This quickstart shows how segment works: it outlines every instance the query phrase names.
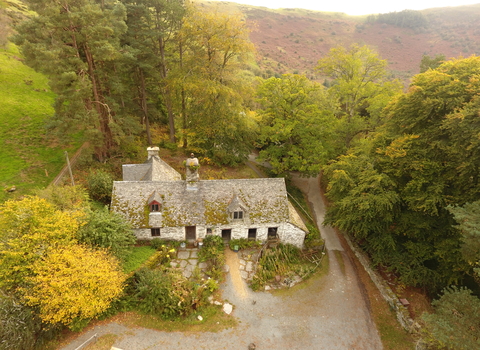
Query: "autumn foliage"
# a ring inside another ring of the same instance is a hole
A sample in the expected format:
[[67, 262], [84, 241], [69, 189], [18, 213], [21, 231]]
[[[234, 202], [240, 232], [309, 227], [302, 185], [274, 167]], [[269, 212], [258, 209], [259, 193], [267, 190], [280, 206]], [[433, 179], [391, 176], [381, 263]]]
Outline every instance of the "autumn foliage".
[[51, 204], [44, 199], [31, 196], [19, 201], [7, 201], [0, 206], [0, 287], [9, 290], [15, 290], [20, 286], [24, 286], [26, 282], [25, 278], [32, 275], [32, 266], [43, 257], [48, 248], [53, 249], [60, 245], [65, 246], [75, 243], [74, 234], [78, 229], [80, 224], [78, 219], [82, 216], [82, 212], [66, 212], [58, 210]]
[[18, 201], [8, 201], [0, 205], [0, 290], [14, 296], [24, 304], [39, 310], [39, 315], [43, 323], [73, 325], [75, 321], [93, 318], [105, 310], [123, 289], [124, 276], [120, 268], [118, 260], [109, 251], [79, 244], [75, 236], [84, 221], [85, 212], [81, 210], [69, 210], [63, 211], [46, 200], [35, 196], [30, 196]]
[[86, 246], [78, 245], [69, 245], [50, 251], [44, 258], [36, 263], [33, 269], [35, 275], [29, 279], [33, 286], [30, 292], [26, 296], [29, 305], [36, 306], [40, 309], [40, 318], [47, 323], [62, 323], [66, 325], [72, 324], [75, 319], [88, 319], [93, 318], [107, 309], [112, 301], [116, 299], [121, 292], [125, 278], [120, 268], [118, 261], [105, 250], [94, 250]]

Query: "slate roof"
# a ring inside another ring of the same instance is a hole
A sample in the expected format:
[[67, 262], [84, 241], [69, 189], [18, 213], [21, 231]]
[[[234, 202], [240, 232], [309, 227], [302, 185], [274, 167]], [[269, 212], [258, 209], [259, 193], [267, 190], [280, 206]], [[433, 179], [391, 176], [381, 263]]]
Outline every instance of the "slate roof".
[[121, 212], [137, 227], [148, 227], [148, 211], [146, 207], [152, 196], [160, 196], [162, 203], [161, 211], [164, 225], [170, 227], [203, 225], [212, 226], [229, 223], [229, 206], [236, 203], [246, 207], [245, 218], [251, 224], [289, 222], [305, 230], [305, 226], [293, 207], [288, 202], [284, 178], [262, 178], [260, 179], [209, 180], [199, 181], [194, 188], [188, 187], [186, 181], [115, 181], [112, 196], [112, 209], [117, 212]]
[[122, 166], [123, 178], [124, 181], [170, 181], [181, 180], [181, 176], [178, 172], [165, 162], [161, 158], [157, 156], [151, 156], [145, 163], [141, 164], [127, 164]]

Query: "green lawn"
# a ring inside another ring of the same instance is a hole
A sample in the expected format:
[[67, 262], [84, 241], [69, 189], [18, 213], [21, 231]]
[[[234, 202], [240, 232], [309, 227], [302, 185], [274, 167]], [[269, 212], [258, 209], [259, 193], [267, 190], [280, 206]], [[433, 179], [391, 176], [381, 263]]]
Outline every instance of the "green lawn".
[[[0, 173], [0, 202], [12, 197], [28, 194], [33, 188], [46, 186], [53, 179], [64, 164], [64, 150], [58, 146], [56, 139], [46, 133], [45, 122], [54, 113], [53, 104], [55, 96], [50, 90], [46, 77], [23, 64], [20, 52], [15, 45], [9, 44], [7, 48], [0, 48]], [[18, 189], [11, 194], [4, 190], [14, 186]], [[68, 151], [73, 152], [76, 147], [71, 147]]]
[[139, 267], [151, 256], [157, 251], [150, 246], [140, 246], [138, 247], [132, 247], [132, 251], [123, 264], [123, 268], [125, 273], [129, 273], [135, 270]]

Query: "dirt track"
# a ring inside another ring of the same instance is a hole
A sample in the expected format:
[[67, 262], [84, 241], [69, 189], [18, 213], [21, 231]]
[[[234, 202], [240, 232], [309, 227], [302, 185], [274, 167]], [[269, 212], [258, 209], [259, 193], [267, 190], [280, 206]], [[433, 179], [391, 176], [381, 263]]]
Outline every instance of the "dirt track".
[[[222, 286], [224, 298], [235, 306], [233, 314], [240, 320], [238, 327], [215, 333], [165, 332], [134, 328], [130, 329], [115, 323], [99, 326], [84, 334], [61, 350], [73, 350], [96, 332], [100, 335], [111, 333], [121, 335], [113, 346], [126, 350], [169, 349], [195, 350], [200, 349], [246, 349], [251, 342], [255, 343], [257, 350], [301, 349], [350, 350], [373, 350], [382, 349], [380, 338], [371, 317], [368, 302], [353, 266], [335, 234], [330, 228], [321, 227], [322, 233], [325, 237], [330, 266], [328, 275], [320, 278], [315, 276], [305, 288], [298, 288], [287, 296], [279, 296], [264, 292], [252, 292], [233, 270], [238, 268], [238, 257], [233, 253], [226, 257], [231, 270]], [[322, 221], [324, 215], [318, 183], [318, 179], [299, 179], [295, 181], [308, 195], [318, 220]]]

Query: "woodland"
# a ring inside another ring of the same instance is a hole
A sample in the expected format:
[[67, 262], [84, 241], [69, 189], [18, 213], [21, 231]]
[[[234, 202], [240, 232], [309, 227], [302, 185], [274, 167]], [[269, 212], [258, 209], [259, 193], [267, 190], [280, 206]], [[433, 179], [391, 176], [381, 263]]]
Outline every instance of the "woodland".
[[[327, 223], [350, 235], [369, 255], [374, 265], [395, 275], [399, 283], [421, 289], [432, 299], [433, 312], [418, 320], [426, 327], [423, 336], [433, 349], [472, 349], [480, 346], [480, 169], [480, 56], [445, 59], [445, 55], [425, 56], [407, 87], [390, 73], [388, 64], [371, 46], [356, 44], [334, 46], [311, 66], [317, 77], [293, 73], [265, 75], [259, 67], [255, 45], [250, 41], [251, 30], [243, 13], [230, 13], [177, 0], [100, 1], [90, 0], [24, 0], [31, 13], [14, 19], [10, 37], [0, 45], [19, 48], [24, 63], [48, 79], [54, 107], [42, 128], [61, 145], [88, 142], [91, 164], [107, 164], [116, 158], [130, 159], [150, 144], [174, 151], [197, 154], [202, 162], [224, 167], [242, 165], [254, 149], [261, 160], [270, 163], [272, 176], [288, 176], [293, 171], [309, 177], [321, 173], [328, 201]], [[115, 174], [93, 171], [86, 190], [81, 188], [47, 189], [0, 204], [0, 271], [2, 339], [0, 349], [14, 349], [19, 339], [24, 339], [23, 349], [42, 347], [42, 341], [62, 328], [81, 329], [90, 320], [118, 309], [127, 278], [121, 266], [127, 250], [134, 242], [126, 223], [103, 208], [89, 208], [91, 199], [108, 204], [108, 186]], [[170, 283], [186, 294], [191, 286], [143, 271], [135, 280], [133, 295], [144, 301], [148, 285]], [[368, 19], [394, 25], [424, 26], [424, 18], [413, 12]], [[158, 308], [168, 317], [188, 314], [186, 310], [176, 310], [170, 298]], [[92, 267], [88, 270], [72, 270], [81, 258]], [[75, 300], [69, 296], [80, 285], [87, 285]], [[4, 310], [16, 315], [7, 326]], [[56, 271], [55, 283], [51, 282], [50, 271]], [[65, 293], [56, 293], [63, 282]], [[169, 253], [160, 249], [161, 260]], [[96, 303], [86, 303], [95, 294]], [[28, 324], [21, 330], [18, 323]]]

